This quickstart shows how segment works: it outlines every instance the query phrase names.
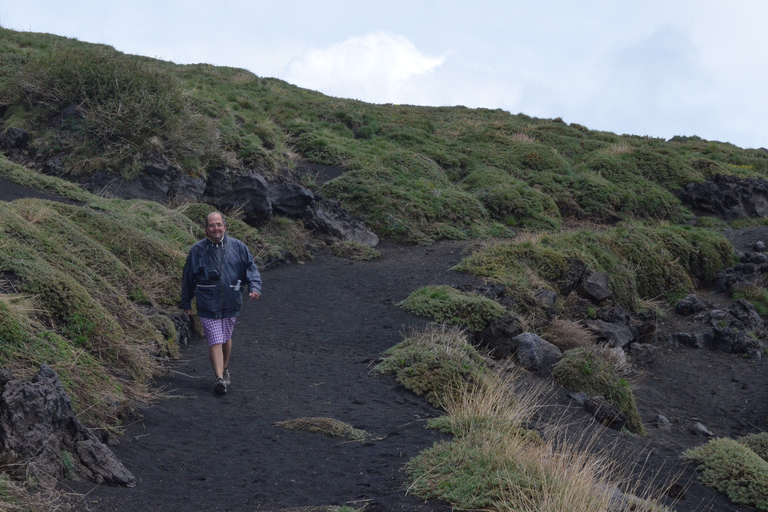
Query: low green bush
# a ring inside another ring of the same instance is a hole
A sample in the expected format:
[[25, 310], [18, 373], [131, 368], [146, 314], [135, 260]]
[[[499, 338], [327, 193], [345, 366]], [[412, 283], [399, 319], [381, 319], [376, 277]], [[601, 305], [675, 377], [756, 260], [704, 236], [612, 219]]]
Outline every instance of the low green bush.
[[439, 405], [446, 395], [454, 392], [460, 383], [477, 383], [491, 374], [485, 364], [484, 360], [474, 347], [467, 342], [466, 337], [457, 330], [434, 327], [423, 332], [414, 334], [388, 350], [384, 353], [385, 359], [375, 368], [379, 373], [394, 374], [399, 382], [418, 395], [425, 395], [432, 404]]
[[405, 300], [398, 303], [397, 305], [417, 315], [433, 319], [440, 323], [448, 323], [464, 327], [474, 331], [479, 331], [483, 329], [492, 321], [505, 313], [505, 308], [493, 300], [471, 293], [462, 292], [446, 285], [436, 285], [423, 287], [411, 293]]
[[764, 511], [768, 510], [768, 463], [746, 445], [734, 440], [726, 438], [712, 440], [701, 446], [687, 450], [683, 457], [698, 463], [697, 469], [704, 484], [726, 494], [733, 503], [748, 505]]
[[602, 396], [628, 417], [627, 429], [640, 435], [645, 435], [645, 430], [638, 412], [632, 388], [628, 382], [619, 374], [611, 363], [600, 358], [595, 352], [585, 348], [577, 348], [565, 352], [560, 360], [553, 369], [553, 377], [557, 383], [568, 389], [584, 392], [592, 396]]
[[768, 432], [759, 432], [761, 433], [750, 434], [737, 440], [748, 447], [764, 460], [768, 461]]

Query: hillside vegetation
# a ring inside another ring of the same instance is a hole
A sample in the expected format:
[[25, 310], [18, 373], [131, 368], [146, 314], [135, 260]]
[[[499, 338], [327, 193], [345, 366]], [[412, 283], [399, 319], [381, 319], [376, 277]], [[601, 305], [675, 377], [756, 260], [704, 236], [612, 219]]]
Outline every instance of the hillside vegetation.
[[[661, 296], [672, 302], [735, 262], [729, 243], [716, 231], [728, 225], [719, 220], [699, 219], [674, 195], [688, 183], [705, 181], [718, 174], [755, 178], [768, 177], [768, 152], [682, 135], [669, 140], [596, 131], [561, 119], [540, 119], [501, 110], [371, 104], [328, 96], [238, 69], [201, 64], [183, 65], [124, 54], [112, 48], [52, 35], [0, 30], [0, 135], [13, 127], [27, 132], [29, 142], [0, 156], [0, 178], [60, 195], [71, 203], [34, 199], [0, 202], [0, 368], [10, 368], [20, 377], [31, 376], [44, 361], [58, 373], [82, 422], [92, 427], [119, 429], [120, 418], [151, 398], [151, 380], [177, 352], [175, 326], [180, 276], [187, 248], [202, 235], [201, 222], [213, 206], [202, 204], [164, 204], [99, 197], [71, 183], [103, 171], [128, 180], [143, 175], [147, 165], [178, 169], [190, 176], [206, 176], [212, 169], [254, 170], [270, 180], [305, 184], [319, 195], [335, 199], [383, 238], [400, 243], [428, 244], [440, 239], [489, 239], [455, 268], [501, 285], [514, 304], [508, 308], [485, 297], [437, 286], [416, 291], [400, 305], [422, 315], [477, 331], [510, 310], [529, 319], [545, 318], [535, 294], [543, 288], [556, 290], [572, 258], [579, 258], [590, 270], [608, 273], [614, 300], [632, 313]], [[262, 266], [270, 261], [309, 258], [312, 242], [301, 220], [278, 217], [257, 227], [245, 224], [232, 215], [229, 232], [247, 243]], [[497, 438], [497, 431], [462, 432], [457, 442], [436, 447], [411, 464], [408, 470], [438, 484], [451, 476], [430, 472], [435, 460], [467, 459], [462, 452]], [[504, 419], [503, 429], [519, 432], [514, 444], [503, 447], [511, 457], [497, 463], [501, 474], [524, 452], [544, 480], [564, 468], [537, 467], [545, 453], [514, 421]], [[325, 183], [303, 170], [302, 161], [342, 168], [346, 172]], [[410, 377], [438, 373], [432, 358], [415, 365], [379, 369]], [[417, 390], [444, 404], [444, 384], [454, 378], [445, 372], [444, 382], [419, 383]], [[360, 260], [376, 258], [375, 250], [338, 246]], [[586, 490], [604, 480], [584, 469]], [[558, 296], [555, 313], [568, 316], [568, 304]], [[464, 507], [484, 507], [488, 503], [453, 499]], [[608, 506], [609, 497], [596, 494], [600, 511]], [[410, 347], [399, 363], [420, 355]], [[421, 496], [449, 498], [421, 489]]]
[[682, 222], [693, 216], [673, 194], [688, 182], [705, 180], [717, 173], [763, 178], [768, 170], [768, 153], [690, 136], [666, 140], [596, 131], [557, 119], [539, 119], [500, 110], [372, 104], [330, 97], [269, 78], [260, 78], [244, 70], [203, 65], [180, 65], [124, 54], [106, 46], [88, 44], [61, 37], [0, 29], [0, 117], [5, 127], [19, 127], [30, 131], [29, 158], [39, 164], [56, 155], [63, 158], [65, 171], [74, 175], [104, 170], [134, 177], [149, 163], [168, 162], [195, 176], [219, 165], [249, 168], [272, 174], [289, 174], [295, 157], [350, 170], [322, 187], [322, 195], [337, 198], [354, 213], [360, 214], [379, 235], [406, 242], [427, 243], [436, 239], [510, 235], [510, 228], [557, 230], [565, 219], [607, 221], [636, 218]]

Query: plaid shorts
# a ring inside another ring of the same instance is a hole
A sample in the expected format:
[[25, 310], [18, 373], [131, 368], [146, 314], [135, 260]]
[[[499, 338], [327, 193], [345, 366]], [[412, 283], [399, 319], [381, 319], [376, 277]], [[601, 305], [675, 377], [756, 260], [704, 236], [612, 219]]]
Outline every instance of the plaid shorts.
[[231, 339], [237, 317], [230, 317], [228, 318], [214, 319], [200, 318], [209, 346], [225, 343]]

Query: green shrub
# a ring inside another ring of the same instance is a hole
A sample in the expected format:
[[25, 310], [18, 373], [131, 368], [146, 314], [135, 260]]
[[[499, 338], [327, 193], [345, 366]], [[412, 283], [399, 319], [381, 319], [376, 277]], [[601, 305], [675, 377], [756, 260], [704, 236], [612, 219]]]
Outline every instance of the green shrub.
[[472, 385], [489, 376], [490, 372], [480, 354], [467, 342], [466, 337], [456, 330], [434, 327], [421, 333], [416, 333], [384, 352], [385, 358], [376, 368], [379, 373], [394, 374], [400, 383], [418, 395], [425, 395], [430, 402], [437, 406], [444, 400], [446, 395], [453, 393], [462, 382]]
[[761, 433], [750, 434], [739, 439], [738, 441], [748, 447], [764, 460], [768, 461], [768, 432], [759, 432]]
[[602, 359], [593, 351], [583, 348], [578, 348], [565, 352], [553, 371], [553, 378], [562, 386], [571, 390], [584, 392], [592, 396], [602, 396], [610, 403], [627, 416], [628, 420], [627, 427], [630, 431], [645, 436], [645, 431], [640, 418], [631, 386], [616, 370], [612, 364]]
[[710, 440], [707, 444], [685, 451], [683, 457], [698, 463], [697, 469], [700, 473], [700, 477], [703, 483], [727, 495], [734, 503], [752, 506], [759, 510], [768, 510], [768, 463], [744, 444], [728, 438]]
[[471, 293], [462, 292], [449, 286], [441, 285], [437, 286], [427, 286], [413, 292], [403, 301], [397, 304], [405, 309], [420, 316], [431, 318], [440, 323], [449, 323], [461, 326], [476, 331], [482, 330], [492, 321], [505, 313], [505, 308], [493, 300]]

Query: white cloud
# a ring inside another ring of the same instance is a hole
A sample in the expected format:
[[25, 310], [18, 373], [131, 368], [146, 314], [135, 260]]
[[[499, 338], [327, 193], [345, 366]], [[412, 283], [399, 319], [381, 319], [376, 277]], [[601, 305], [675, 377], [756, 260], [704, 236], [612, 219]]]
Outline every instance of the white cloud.
[[282, 79], [300, 86], [322, 91], [326, 94], [380, 103], [388, 102], [397, 103], [405, 102], [414, 89], [419, 79], [429, 75], [444, 63], [445, 56], [434, 57], [423, 54], [407, 37], [384, 31], [378, 31], [361, 36], [351, 37], [342, 42], [323, 49], [308, 48], [302, 57], [294, 59], [289, 63]]

